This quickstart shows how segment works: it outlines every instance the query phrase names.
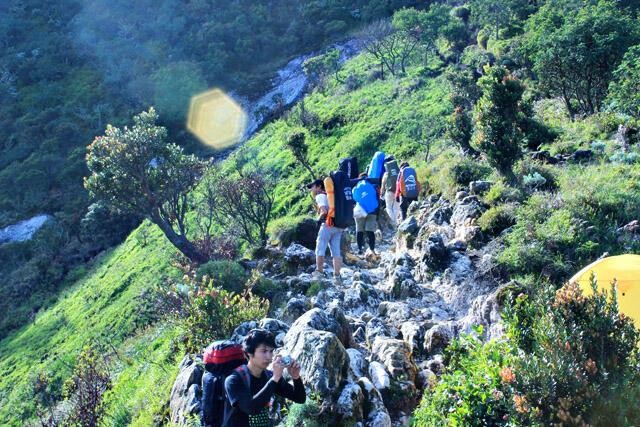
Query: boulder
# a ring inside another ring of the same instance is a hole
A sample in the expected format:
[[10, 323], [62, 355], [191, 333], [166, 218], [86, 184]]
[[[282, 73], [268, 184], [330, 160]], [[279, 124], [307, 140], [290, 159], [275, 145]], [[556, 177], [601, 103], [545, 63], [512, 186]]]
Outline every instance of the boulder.
[[383, 288], [388, 295], [394, 298], [404, 298], [415, 295], [416, 290], [414, 286], [416, 284], [410, 269], [403, 266], [396, 266], [385, 284]]
[[252, 321], [243, 323], [235, 329], [232, 335], [231, 340], [241, 343], [245, 336], [253, 329], [259, 328], [266, 329], [273, 333], [276, 337], [281, 334], [285, 333], [289, 330], [289, 326], [285, 323], [279, 320], [270, 318], [266, 318], [258, 322]]
[[374, 340], [372, 347], [372, 354], [376, 356], [383, 364], [393, 379], [414, 382], [416, 374], [418, 369], [414, 362], [410, 345], [404, 341], [381, 336], [377, 336]]
[[349, 347], [351, 342], [351, 329], [341, 309], [334, 305], [326, 312], [318, 308], [311, 309], [305, 313], [292, 324], [291, 329], [311, 328], [317, 330], [331, 332], [335, 334], [345, 347]]
[[570, 159], [575, 162], [579, 162], [580, 163], [585, 161], [589, 161], [593, 158], [594, 154], [592, 150], [586, 149], [579, 149], [581, 150], [576, 150], [572, 155], [571, 153]]
[[314, 264], [316, 260], [314, 251], [304, 246], [297, 243], [293, 243], [284, 251], [284, 258], [290, 272], [296, 273], [300, 269]]
[[456, 233], [456, 240], [460, 241], [469, 246], [476, 247], [484, 240], [484, 236], [482, 232], [481, 227], [473, 225], [474, 226], [464, 226], [457, 228]]
[[307, 311], [307, 300], [303, 297], [298, 298], [292, 298], [289, 300], [279, 316], [281, 321], [291, 324], [293, 323]]
[[376, 389], [381, 390], [389, 387], [391, 383], [390, 377], [385, 368], [383, 364], [377, 361], [374, 361], [369, 364], [369, 368], [368, 372], [372, 382]]
[[438, 233], [431, 233], [423, 245], [423, 254], [422, 259], [433, 269], [441, 269], [447, 265], [449, 258], [449, 251], [445, 245], [442, 236]]
[[339, 398], [338, 398], [336, 411], [340, 417], [343, 423], [356, 423], [362, 421], [363, 418], [364, 394], [361, 387], [357, 384], [352, 383], [348, 383], [342, 391]]
[[415, 217], [411, 216], [405, 220], [398, 226], [398, 230], [400, 233], [411, 234], [417, 232], [419, 228], [419, 226]]
[[366, 331], [366, 340], [369, 347], [371, 347], [375, 338], [379, 336], [389, 336], [390, 332], [381, 319], [374, 317], [367, 322]]
[[454, 335], [453, 328], [448, 324], [440, 324], [432, 327], [427, 333], [425, 339], [426, 344], [425, 348], [430, 354], [444, 350], [452, 339]]
[[201, 367], [202, 361], [200, 358], [187, 355], [181, 362], [179, 366], [179, 371], [171, 390], [170, 401], [171, 421], [176, 424], [181, 425], [187, 425], [188, 417], [192, 415], [198, 415], [201, 409], [201, 391], [200, 386], [202, 379], [203, 371]]
[[456, 193], [454, 199], [457, 201], [461, 200], [468, 196], [469, 195], [467, 191], [461, 190], [457, 192]]
[[407, 321], [402, 324], [401, 329], [402, 336], [404, 341], [405, 341], [410, 345], [412, 353], [417, 354], [423, 353], [426, 331], [427, 330], [425, 326], [429, 325], [428, 323], [412, 321]]
[[284, 348], [289, 354], [302, 365], [301, 376], [308, 393], [316, 393], [324, 399], [334, 401], [343, 380], [347, 378], [349, 367], [349, 357], [343, 345], [334, 333], [312, 329], [307, 326], [298, 326], [294, 325], [286, 335]]
[[472, 195], [478, 195], [488, 191], [492, 187], [494, 183], [490, 181], [474, 181], [470, 183], [470, 191]]
[[368, 363], [364, 355], [358, 350], [354, 348], [350, 348], [346, 350], [349, 357], [350, 368], [356, 378], [359, 378], [366, 375], [368, 372]]
[[412, 310], [408, 304], [402, 302], [382, 301], [378, 306], [378, 316], [399, 326], [413, 317]]
[[441, 225], [449, 221], [451, 217], [452, 213], [451, 208], [447, 206], [443, 207], [439, 207], [432, 212], [428, 218], [428, 222], [438, 224], [436, 225]]
[[365, 403], [363, 406], [367, 409], [365, 415], [364, 425], [367, 427], [391, 427], [391, 419], [383, 401], [381, 394], [365, 376], [359, 379], [358, 384], [363, 392]]
[[482, 215], [483, 209], [476, 196], [470, 196], [455, 204], [450, 221], [451, 227], [456, 227], [474, 225], [476, 219]]

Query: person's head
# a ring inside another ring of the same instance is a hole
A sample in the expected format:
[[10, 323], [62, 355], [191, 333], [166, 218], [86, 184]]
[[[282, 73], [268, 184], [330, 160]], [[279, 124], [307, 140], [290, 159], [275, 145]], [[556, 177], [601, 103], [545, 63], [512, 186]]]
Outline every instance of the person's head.
[[408, 167], [409, 165], [410, 164], [406, 161], [403, 161], [400, 166], [400, 168]]
[[359, 178], [367, 178], [368, 176], [366, 172], [361, 173], [359, 174]]
[[312, 192], [314, 196], [318, 194], [319, 192], [324, 191], [324, 184], [322, 180], [320, 179], [315, 179], [314, 181], [308, 184], [307, 183], [307, 188], [309, 188]]
[[391, 160], [395, 160], [395, 158], [393, 154], [389, 155], [385, 160], [385, 164], [387, 162], [393, 161]]
[[276, 348], [275, 337], [271, 332], [265, 329], [252, 329], [246, 337], [244, 337], [242, 345], [244, 354], [252, 365], [258, 368], [265, 369], [272, 362], [274, 349]]

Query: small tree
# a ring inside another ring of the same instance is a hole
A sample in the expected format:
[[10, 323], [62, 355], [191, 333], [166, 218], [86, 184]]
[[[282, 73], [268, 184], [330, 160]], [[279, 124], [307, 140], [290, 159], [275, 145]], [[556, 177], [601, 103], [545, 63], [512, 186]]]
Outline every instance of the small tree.
[[88, 148], [87, 165], [91, 174], [84, 183], [91, 196], [110, 205], [113, 209], [145, 216], [160, 228], [171, 243], [186, 256], [196, 262], [206, 262], [207, 260], [188, 239], [185, 216], [191, 204], [190, 193], [196, 184], [204, 169], [205, 164], [193, 156], [184, 155], [181, 147], [166, 142], [167, 133], [166, 128], [154, 125], [158, 117], [152, 107], [148, 112], [144, 112], [134, 117], [134, 126], [130, 129], [126, 127], [121, 129], [108, 125], [104, 136], [98, 136]]
[[314, 181], [316, 177], [312, 169], [311, 169], [309, 161], [307, 157], [308, 151], [308, 146], [305, 140], [307, 135], [303, 132], [299, 131], [290, 135], [286, 140], [285, 144], [289, 150], [293, 153], [294, 157], [308, 170], [311, 176]]
[[372, 23], [359, 32], [359, 37], [365, 47], [366, 51], [379, 61], [381, 75], [384, 79], [384, 71], [385, 67], [392, 75], [395, 75], [396, 64], [399, 55], [398, 46], [401, 42], [403, 36], [394, 28], [389, 20], [382, 19]]
[[267, 228], [270, 219], [274, 201], [273, 190], [275, 186], [275, 180], [267, 172], [253, 167], [249, 172], [241, 171], [229, 174], [222, 171], [214, 171], [203, 180], [203, 187], [207, 206], [211, 206], [210, 213], [215, 222], [224, 228], [235, 228], [239, 230], [240, 237], [251, 244], [260, 243], [265, 246], [268, 237]]
[[87, 427], [97, 427], [104, 416], [103, 403], [104, 395], [111, 387], [111, 379], [104, 363], [103, 356], [93, 348], [85, 346], [80, 354], [72, 376], [65, 384], [65, 393], [71, 409], [67, 416], [66, 424]]
[[519, 103], [524, 91], [524, 86], [503, 67], [485, 67], [485, 75], [479, 80], [479, 84], [483, 91], [483, 95], [474, 108], [474, 115], [476, 130], [474, 136], [475, 144], [486, 154], [490, 164], [502, 174], [510, 185], [517, 186], [517, 179], [512, 169], [513, 163], [522, 156], [520, 142], [523, 137], [518, 125], [522, 120], [522, 114]]
[[609, 86], [609, 94], [608, 101], [613, 109], [621, 113], [627, 114], [640, 120], [640, 63], [637, 58], [640, 58], [640, 44], [630, 48], [625, 54], [622, 62], [613, 75], [614, 79]]
[[472, 121], [469, 112], [461, 107], [456, 107], [453, 113], [448, 117], [446, 128], [446, 136], [463, 151], [466, 155], [475, 156], [479, 153], [471, 147], [470, 142], [472, 137], [473, 131]]

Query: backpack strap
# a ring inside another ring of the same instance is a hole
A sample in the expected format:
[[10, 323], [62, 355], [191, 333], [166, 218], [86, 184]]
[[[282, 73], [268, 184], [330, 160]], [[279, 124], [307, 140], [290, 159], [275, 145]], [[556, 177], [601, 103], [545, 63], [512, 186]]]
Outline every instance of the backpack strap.
[[250, 389], [251, 389], [250, 384], [250, 378], [248, 368], [246, 364], [244, 364], [234, 369], [234, 371], [239, 373], [244, 382], [246, 387]]

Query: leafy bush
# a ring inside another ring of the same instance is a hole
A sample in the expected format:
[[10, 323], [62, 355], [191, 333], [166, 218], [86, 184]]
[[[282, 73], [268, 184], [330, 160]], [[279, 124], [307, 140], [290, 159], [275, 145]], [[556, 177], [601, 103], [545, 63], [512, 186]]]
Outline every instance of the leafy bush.
[[247, 281], [249, 276], [243, 267], [237, 262], [229, 260], [220, 260], [218, 261], [210, 261], [200, 266], [197, 271], [196, 280], [200, 281], [209, 279], [213, 282], [213, 286], [220, 287], [228, 291], [235, 292], [239, 292], [243, 290]]
[[493, 235], [497, 235], [507, 228], [515, 224], [516, 219], [515, 215], [516, 205], [512, 203], [508, 203], [506, 204], [498, 205], [486, 210], [478, 220], [478, 224], [482, 229], [482, 231]]
[[487, 177], [490, 174], [491, 170], [488, 166], [482, 164], [472, 159], [462, 159], [453, 166], [450, 170], [451, 177], [455, 183], [461, 186], [468, 186], [470, 182], [483, 179]]
[[[249, 291], [238, 293], [231, 292], [219, 286], [214, 279], [209, 279], [203, 276], [202, 280], [198, 280], [195, 274], [187, 268], [182, 282], [170, 283], [158, 289], [164, 308], [171, 316], [174, 322], [178, 324], [184, 332], [187, 352], [198, 352], [213, 340], [227, 338], [231, 336], [236, 327], [245, 322], [261, 319], [266, 316], [269, 305], [268, 301], [254, 295]], [[248, 283], [242, 287], [250, 288], [254, 284]]]
[[465, 153], [471, 155], [476, 154], [475, 150], [470, 145], [473, 129], [470, 115], [466, 110], [461, 107], [456, 107], [453, 113], [448, 117], [446, 131], [447, 137]]
[[627, 153], [621, 152], [617, 152], [610, 156], [608, 160], [614, 163], [618, 163], [631, 164], [636, 163], [640, 160], [640, 156], [634, 152]]
[[[613, 410], [621, 405], [612, 402], [612, 397], [637, 395], [640, 378], [637, 367], [639, 333], [631, 319], [618, 313], [617, 300], [600, 293], [586, 298], [578, 286], [568, 284], [556, 291], [551, 286], [539, 293], [532, 302], [525, 293], [509, 299], [504, 316], [507, 321], [507, 339], [485, 343], [475, 336], [465, 336], [453, 341], [446, 352], [449, 365], [440, 382], [426, 391], [420, 406], [414, 414], [417, 425], [583, 425], [600, 420], [596, 425], [613, 425], [632, 424], [639, 420], [637, 410], [626, 409], [622, 416]], [[613, 415], [607, 422], [602, 410]], [[476, 334], [481, 335], [482, 329], [476, 329]], [[622, 423], [610, 423], [617, 419]]]
[[517, 186], [517, 179], [513, 172], [512, 167], [515, 162], [522, 154], [518, 141], [522, 140], [522, 131], [519, 125], [523, 118], [520, 100], [524, 91], [524, 86], [513, 76], [509, 74], [507, 68], [497, 67], [485, 67], [486, 75], [481, 78], [478, 83], [483, 89], [483, 95], [474, 108], [474, 118], [476, 126], [474, 137], [475, 145], [486, 154], [491, 165], [513, 186]]
[[483, 196], [483, 201], [491, 206], [496, 206], [503, 203], [516, 202], [523, 201], [525, 197], [524, 193], [519, 189], [508, 186], [501, 180], [498, 180]]
[[621, 113], [627, 114], [640, 120], [640, 91], [638, 91], [638, 85], [640, 85], [640, 65], [637, 58], [640, 57], [640, 45], [636, 45], [628, 49], [623, 58], [620, 64], [613, 74], [613, 79], [609, 85], [609, 93], [607, 101], [612, 109]]

